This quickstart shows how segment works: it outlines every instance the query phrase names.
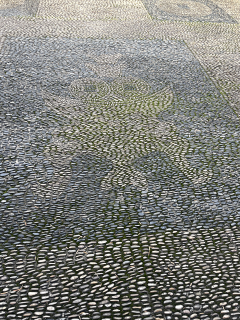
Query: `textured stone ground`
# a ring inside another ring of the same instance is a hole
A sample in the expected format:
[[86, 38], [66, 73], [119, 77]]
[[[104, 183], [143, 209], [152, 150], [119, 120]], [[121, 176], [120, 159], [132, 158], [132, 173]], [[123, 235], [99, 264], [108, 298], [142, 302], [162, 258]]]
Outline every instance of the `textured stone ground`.
[[238, 0], [60, 0], [0, 0], [0, 213], [1, 217], [0, 234], [0, 319], [105, 319], [208, 320], [239, 319], [240, 281], [239, 247], [240, 243], [240, 141], [240, 8]]

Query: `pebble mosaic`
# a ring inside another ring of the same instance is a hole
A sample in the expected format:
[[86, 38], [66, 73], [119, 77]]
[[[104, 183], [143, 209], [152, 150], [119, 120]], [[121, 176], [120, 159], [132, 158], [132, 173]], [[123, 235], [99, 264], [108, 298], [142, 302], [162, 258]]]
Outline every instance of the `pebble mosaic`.
[[169, 20], [190, 21], [213, 22], [238, 23], [233, 18], [214, 2], [210, 0], [142, 0], [145, 6], [152, 17], [156, 19], [163, 20]]
[[[30, 2], [0, 1], [0, 283], [0, 319], [88, 320], [92, 319], [117, 320], [204, 320], [239, 319], [240, 279], [240, 156], [240, 72], [239, 13], [235, 0], [189, 1], [143, 1], [134, 0], [64, 1], [46, 0]], [[159, 12], [154, 15], [152, 9], [157, 3]]]
[[1, 0], [0, 5], [0, 17], [17, 16], [32, 16], [36, 15], [38, 8], [40, 0]]

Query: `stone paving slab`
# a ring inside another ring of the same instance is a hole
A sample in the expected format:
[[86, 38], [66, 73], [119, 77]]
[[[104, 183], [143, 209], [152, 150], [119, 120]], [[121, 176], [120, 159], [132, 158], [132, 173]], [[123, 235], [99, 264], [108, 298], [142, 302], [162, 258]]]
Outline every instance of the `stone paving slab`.
[[[24, 11], [26, 2], [1, 2], [0, 33], [0, 234], [0, 319], [109, 319], [204, 320], [239, 319], [240, 273], [239, 253], [240, 237], [240, 192], [239, 183], [240, 171], [239, 150], [240, 80], [239, 9], [235, 0], [189, 1], [167, 1], [171, 8], [181, 10], [175, 14], [182, 21], [152, 19], [141, 1], [105, 1], [65, 2], [41, 1], [34, 12]], [[221, 22], [206, 22], [202, 18], [183, 20], [184, 10], [199, 11], [199, 3], [217, 5], [227, 21]]]

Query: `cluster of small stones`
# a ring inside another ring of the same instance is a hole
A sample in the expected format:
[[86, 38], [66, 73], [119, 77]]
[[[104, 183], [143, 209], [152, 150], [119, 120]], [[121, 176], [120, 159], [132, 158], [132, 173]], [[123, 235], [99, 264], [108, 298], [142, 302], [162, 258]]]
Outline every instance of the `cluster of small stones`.
[[[25, 1], [0, 2], [1, 31], [5, 37], [0, 39], [0, 220], [0, 319], [69, 319], [204, 320], [239, 319], [240, 281], [240, 193], [239, 180], [240, 176], [239, 86], [239, 43], [237, 22], [221, 8], [221, 2], [198, 0], [156, 1], [137, 1], [128, 2], [121, 0], [73, 3], [69, 1]], [[76, 21], [66, 24], [66, 20], [94, 20], [99, 13], [99, 19], [125, 20], [139, 18], [134, 27], [117, 21], [107, 28], [102, 21], [80, 24]], [[213, 10], [210, 20], [224, 23], [205, 24], [206, 20], [199, 12], [191, 17], [185, 15], [183, 10], [192, 10], [194, 3], [205, 12]], [[154, 15], [151, 8], [162, 5], [168, 12], [164, 13], [164, 19], [179, 20], [183, 22], [151, 22], [151, 16], [160, 20], [159, 9]], [[116, 39], [96, 39], [101, 37], [100, 26], [105, 37], [113, 32]], [[54, 16], [58, 22], [47, 23]], [[156, 40], [140, 40], [147, 36]], [[55, 38], [48, 37], [49, 32], [55, 34]], [[92, 31], [94, 39], [88, 39]], [[179, 6], [179, 14], [174, 13]]]
[[[103, 237], [98, 241], [78, 241], [77, 238], [62, 236], [61, 241], [53, 241], [47, 245], [37, 243], [35, 247], [28, 245], [31, 240], [23, 239], [22, 246], [18, 246], [13, 250], [1, 251], [1, 283], [2, 293], [0, 298], [2, 318], [38, 319], [172, 319], [239, 319], [239, 308], [240, 288], [239, 273], [240, 269], [239, 258], [239, 230], [236, 226], [231, 228], [201, 229], [180, 231], [168, 229], [161, 233], [152, 232], [144, 235], [133, 235], [124, 239], [113, 238], [110, 242]], [[42, 231], [46, 225], [43, 219]], [[34, 231], [31, 238], [36, 238]]]

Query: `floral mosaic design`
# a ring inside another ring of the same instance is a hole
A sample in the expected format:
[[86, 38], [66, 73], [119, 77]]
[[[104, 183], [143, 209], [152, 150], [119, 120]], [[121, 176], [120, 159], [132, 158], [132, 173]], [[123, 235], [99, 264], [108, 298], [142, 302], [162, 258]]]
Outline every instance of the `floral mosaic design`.
[[[47, 179], [39, 177], [31, 182], [31, 189], [41, 198], [50, 197], [58, 197], [65, 192], [73, 177], [72, 162], [82, 155], [97, 157], [112, 165], [102, 177], [100, 183], [102, 190], [121, 189], [130, 186], [140, 191], [149, 189], [149, 176], [138, 165], [144, 158], [159, 153], [167, 157], [169, 163], [195, 188], [218, 179], [208, 159], [207, 143], [200, 153], [196, 135], [199, 130], [199, 119], [209, 132], [207, 114], [224, 113], [224, 108], [228, 108], [221, 95], [205, 75], [201, 67], [183, 42], [131, 42], [133, 53], [128, 54], [121, 42], [117, 44], [113, 43], [110, 52], [107, 44], [102, 42], [103, 49], [99, 54], [94, 48], [94, 42], [91, 50], [87, 49], [87, 43], [71, 41], [62, 43], [63, 50], [69, 46], [78, 45], [78, 55], [65, 61], [63, 56], [56, 59], [63, 59], [63, 68], [52, 77], [48, 75], [49, 61], [43, 66], [41, 77], [34, 78], [27, 84], [24, 73], [20, 72], [21, 79], [17, 85], [24, 86], [31, 84], [31, 92], [35, 90], [38, 103], [42, 103], [47, 112], [52, 112], [56, 120], [49, 130], [50, 140], [42, 149], [45, 160], [51, 165], [51, 169], [46, 171]], [[185, 112], [178, 120], [174, 115], [180, 107]], [[193, 113], [203, 114], [197, 121], [188, 115]], [[65, 73], [66, 80], [59, 82], [58, 74]], [[22, 56], [29, 55], [27, 47]], [[170, 62], [169, 55], [174, 59], [174, 63]], [[42, 63], [39, 55], [37, 64]], [[206, 115], [205, 108], [209, 111]]]
[[230, 16], [221, 8], [214, 3], [213, 1], [209, 0], [143, 0], [143, 2], [152, 17], [156, 19], [163, 20], [171, 20], [194, 21], [200, 21], [217, 22], [236, 23], [236, 21]]
[[[140, 79], [128, 78], [116, 78], [110, 85], [105, 82], [95, 79], [84, 78], [72, 82], [69, 89], [70, 93], [78, 99], [65, 99], [52, 95], [44, 95], [47, 106], [64, 117], [71, 119], [71, 126], [64, 127], [54, 133], [56, 145], [52, 144], [47, 150], [67, 150], [77, 153], [83, 151], [96, 154], [113, 162], [113, 170], [102, 180], [102, 186], [109, 189], [115, 185], [124, 186], [130, 184], [146, 189], [148, 184], [144, 175], [134, 169], [133, 164], [134, 160], [155, 151], [165, 152], [177, 167], [194, 183], [198, 184], [211, 177], [211, 172], [201, 172], [190, 166], [185, 156], [188, 149], [188, 143], [182, 139], [178, 139], [175, 133], [176, 129], [171, 123], [159, 121], [157, 117], [160, 112], [168, 107], [173, 101], [173, 93], [169, 87], [149, 95], [150, 88], [148, 84]], [[61, 155], [59, 161], [61, 162]]]

